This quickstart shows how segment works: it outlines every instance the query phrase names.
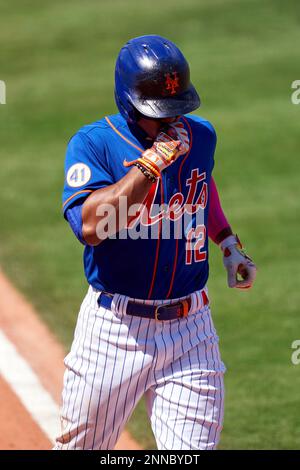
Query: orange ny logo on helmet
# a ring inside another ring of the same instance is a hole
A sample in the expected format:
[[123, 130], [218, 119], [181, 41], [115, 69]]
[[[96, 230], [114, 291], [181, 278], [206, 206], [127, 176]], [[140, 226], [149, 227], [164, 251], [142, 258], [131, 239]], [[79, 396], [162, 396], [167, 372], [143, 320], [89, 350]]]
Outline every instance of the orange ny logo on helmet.
[[179, 78], [177, 72], [173, 72], [173, 73], [170, 74], [170, 73], [165, 74], [166, 80], [165, 82], [166, 88], [170, 93], [171, 94], [175, 94], [179, 85]]

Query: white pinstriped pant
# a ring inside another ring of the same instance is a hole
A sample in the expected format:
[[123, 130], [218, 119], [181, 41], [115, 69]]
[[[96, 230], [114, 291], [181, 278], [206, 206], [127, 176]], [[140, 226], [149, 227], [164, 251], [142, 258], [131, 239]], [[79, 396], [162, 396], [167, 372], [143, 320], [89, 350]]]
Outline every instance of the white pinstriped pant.
[[[66, 372], [64, 378], [63, 401], [61, 414], [62, 432], [56, 441], [55, 449], [113, 449], [120, 434], [140, 398], [145, 394], [148, 412], [158, 449], [200, 449], [214, 449], [218, 443], [223, 420], [224, 387], [223, 378], [225, 367], [221, 360], [218, 345], [218, 338], [212, 322], [209, 306], [203, 306], [200, 292], [193, 293], [191, 309], [188, 317], [167, 321], [158, 321], [126, 315], [127, 297], [115, 294], [111, 310], [98, 306], [97, 301], [100, 292], [90, 287], [81, 307], [71, 350], [65, 359]], [[145, 301], [161, 305], [161, 301]]]

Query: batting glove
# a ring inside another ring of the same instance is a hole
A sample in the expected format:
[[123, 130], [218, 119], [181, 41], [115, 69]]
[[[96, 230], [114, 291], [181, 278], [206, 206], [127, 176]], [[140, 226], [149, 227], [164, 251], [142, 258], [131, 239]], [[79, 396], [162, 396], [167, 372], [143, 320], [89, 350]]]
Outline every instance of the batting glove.
[[[244, 289], [251, 288], [255, 279], [257, 268], [249, 256], [243, 251], [241, 243], [236, 235], [230, 235], [221, 242], [220, 246], [223, 252], [223, 263], [227, 271], [228, 285], [231, 288], [237, 288]], [[242, 280], [237, 279], [239, 274], [242, 278]]]
[[138, 163], [151, 172], [154, 176], [159, 177], [162, 171], [174, 162], [177, 158], [186, 153], [189, 149], [189, 140], [188, 135], [182, 123], [177, 122], [167, 127], [165, 132], [160, 132], [157, 137], [151, 148], [144, 151], [138, 159], [131, 162], [124, 161], [124, 166], [130, 166]]
[[189, 142], [188, 135], [182, 123], [177, 122], [169, 126], [166, 132], [160, 132], [157, 137], [152, 147], [142, 153], [142, 158], [143, 162], [150, 170], [154, 168], [159, 174], [167, 167], [173, 163], [177, 158], [185, 153], [189, 150]]
[[169, 125], [169, 129], [167, 132], [168, 135], [175, 139], [177, 138], [177, 139], [181, 140], [183, 153], [185, 153], [189, 151], [189, 139], [188, 134], [184, 127], [183, 123], [182, 123], [178, 121]]

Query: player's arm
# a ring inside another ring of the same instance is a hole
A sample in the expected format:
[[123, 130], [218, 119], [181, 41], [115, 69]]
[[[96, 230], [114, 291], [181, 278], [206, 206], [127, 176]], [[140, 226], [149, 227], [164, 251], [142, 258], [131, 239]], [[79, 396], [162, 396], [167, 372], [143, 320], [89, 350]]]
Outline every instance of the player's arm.
[[106, 187], [94, 191], [85, 201], [82, 208], [82, 230], [83, 238], [87, 244], [95, 246], [101, 243], [104, 240], [98, 235], [106, 233], [105, 239], [114, 233], [108, 233], [108, 227], [115, 227], [115, 233], [124, 228], [132, 215], [128, 216], [128, 211], [120, 211], [120, 202], [126, 198], [127, 202], [127, 208], [129, 208], [134, 204], [141, 204], [145, 199], [148, 194], [153, 182], [142, 173], [139, 168], [134, 166], [123, 178], [116, 183]]
[[[84, 244], [97, 245], [106, 238], [127, 225], [127, 213], [123, 210], [120, 218], [120, 198], [127, 199], [127, 207], [142, 203], [156, 179], [159, 175], [154, 176], [141, 167], [133, 166], [120, 181], [115, 182], [108, 165], [102, 139], [97, 136], [89, 135], [80, 130], [70, 140], [67, 147], [65, 166], [65, 179], [63, 195], [63, 206], [64, 216], [68, 221], [74, 233], [80, 242]], [[109, 225], [110, 232], [102, 235], [105, 230], [106, 225]], [[113, 217], [115, 222], [115, 231], [112, 224], [108, 224]], [[110, 208], [109, 214], [105, 213], [105, 209]]]
[[[219, 245], [223, 253], [223, 262], [227, 271], [228, 283], [229, 288], [235, 287], [244, 289], [252, 287], [252, 285], [256, 276], [256, 266], [249, 257], [242, 249], [241, 243], [236, 235], [234, 235], [221, 206], [220, 200], [215, 182], [213, 178], [211, 178], [210, 187], [210, 202], [208, 220], [208, 232], [209, 236], [215, 243]], [[242, 279], [238, 279], [238, 275], [240, 275]]]
[[219, 245], [225, 238], [233, 234], [231, 227], [226, 217], [222, 208], [216, 184], [212, 176], [210, 182], [210, 201], [208, 219], [208, 234], [211, 240], [215, 243]]
[[[82, 216], [83, 226], [82, 231], [84, 240], [87, 244], [95, 246], [101, 243], [105, 239], [113, 235], [125, 227], [135, 214], [128, 212], [133, 205], [136, 205], [136, 212], [146, 198], [153, 183], [160, 176], [162, 171], [176, 160], [179, 156], [188, 151], [189, 147], [189, 141], [187, 133], [182, 123], [177, 122], [170, 125], [166, 132], [160, 132], [157, 137], [151, 148], [144, 151], [137, 160], [129, 162], [124, 161], [124, 166], [128, 167], [132, 166], [131, 170], [120, 180], [116, 183], [101, 189], [95, 191], [88, 197], [83, 206], [82, 211]], [[124, 199], [127, 204], [127, 210], [121, 210], [121, 204], [124, 204]]]

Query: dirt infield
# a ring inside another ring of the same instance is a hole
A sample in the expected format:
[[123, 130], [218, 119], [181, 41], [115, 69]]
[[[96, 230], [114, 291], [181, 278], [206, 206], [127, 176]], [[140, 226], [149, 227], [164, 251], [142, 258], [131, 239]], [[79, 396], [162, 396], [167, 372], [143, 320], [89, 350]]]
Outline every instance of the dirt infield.
[[[61, 395], [63, 374], [64, 370], [63, 359], [65, 355], [64, 349], [41, 321], [31, 305], [24, 298], [11, 284], [0, 271], [0, 330], [16, 350], [16, 354], [24, 359], [39, 381], [44, 390], [50, 395], [55, 403], [59, 404]], [[0, 449], [39, 450], [51, 449], [51, 442], [20, 398], [25, 390], [20, 390], [20, 394], [15, 392], [0, 371], [0, 394], [1, 398], [0, 413]], [[115, 449], [139, 450], [140, 448], [127, 432], [123, 432]], [[11, 358], [7, 357], [8, 364]], [[18, 376], [16, 382], [18, 387]]]

